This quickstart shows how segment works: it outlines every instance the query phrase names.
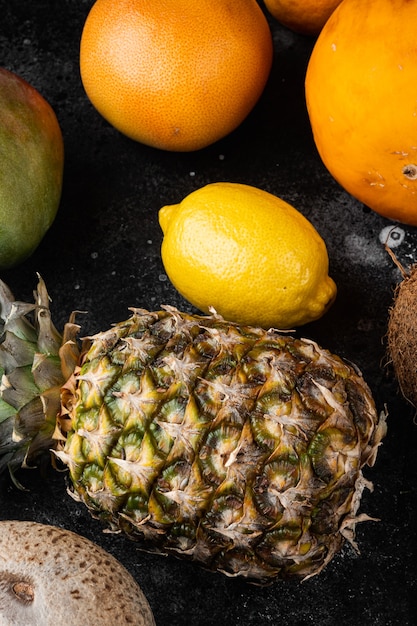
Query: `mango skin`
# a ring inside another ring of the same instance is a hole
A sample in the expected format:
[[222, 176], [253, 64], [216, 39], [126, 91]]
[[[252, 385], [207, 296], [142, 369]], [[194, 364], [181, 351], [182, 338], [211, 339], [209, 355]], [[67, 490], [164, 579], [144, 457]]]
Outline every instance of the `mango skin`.
[[60, 203], [62, 188], [64, 161], [64, 147], [62, 133], [54, 111], [37, 90], [20, 77], [4, 68], [0, 68], [0, 270], [14, 267], [30, 256], [37, 247], [54, 220]]

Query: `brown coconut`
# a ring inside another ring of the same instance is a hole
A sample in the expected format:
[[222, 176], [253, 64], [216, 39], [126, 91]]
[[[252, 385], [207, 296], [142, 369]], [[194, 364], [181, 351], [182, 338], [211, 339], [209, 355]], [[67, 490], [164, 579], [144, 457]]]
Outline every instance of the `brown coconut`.
[[399, 265], [403, 275], [403, 279], [396, 287], [393, 304], [389, 312], [387, 336], [387, 345], [390, 363], [391, 363], [401, 391], [406, 400], [417, 408], [417, 265], [415, 265], [407, 272]]
[[0, 626], [83, 626], [87, 624], [105, 626], [155, 626], [154, 618], [148, 602], [135, 580], [121, 563], [96, 544], [73, 532], [52, 526], [32, 522], [18, 521], [1, 521], [0, 526]]

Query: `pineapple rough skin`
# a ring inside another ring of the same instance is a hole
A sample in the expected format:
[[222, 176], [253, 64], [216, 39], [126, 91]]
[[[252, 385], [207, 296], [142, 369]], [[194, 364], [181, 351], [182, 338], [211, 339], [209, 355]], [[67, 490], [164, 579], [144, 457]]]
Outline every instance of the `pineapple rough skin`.
[[[36, 460], [41, 448], [30, 419], [25, 397], [22, 401], [20, 370], [28, 371], [28, 358], [46, 368], [49, 361], [55, 366], [58, 352], [62, 363], [61, 411], [55, 370], [51, 385], [32, 381], [30, 404], [40, 396], [51, 438], [58, 439], [55, 454], [69, 468], [73, 495], [85, 503], [93, 516], [101, 519], [115, 531], [122, 530], [142, 547], [195, 560], [206, 568], [264, 584], [277, 577], [307, 577], [319, 573], [347, 539], [354, 545], [355, 524], [369, 517], [357, 514], [364, 487], [373, 487], [362, 475], [363, 465], [372, 465], [386, 429], [385, 415], [378, 416], [369, 388], [358, 370], [309, 340], [230, 323], [217, 316], [192, 316], [168, 307], [155, 313], [133, 308], [131, 318], [85, 340], [79, 352], [75, 337], [78, 329], [71, 318], [61, 339], [51, 324], [47, 291], [40, 279], [33, 306], [16, 303], [4, 284], [0, 296], [5, 337], [0, 349], [0, 365], [3, 369], [2, 402], [15, 410], [1, 422], [0, 444], [13, 470], [23, 458], [15, 439], [24, 443], [23, 461]], [[30, 337], [32, 357], [21, 347], [22, 326]], [[34, 310], [34, 325], [29, 327], [28, 312]], [[36, 349], [33, 339], [37, 334], [42, 340]]]

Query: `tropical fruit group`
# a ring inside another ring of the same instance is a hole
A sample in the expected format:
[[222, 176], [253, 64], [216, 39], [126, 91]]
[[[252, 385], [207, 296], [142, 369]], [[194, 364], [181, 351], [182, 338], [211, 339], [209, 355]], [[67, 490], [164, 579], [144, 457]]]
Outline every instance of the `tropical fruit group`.
[[10, 268], [23, 261], [33, 253], [54, 220], [59, 206], [61, 196], [64, 158], [64, 151], [62, 133], [54, 111], [37, 90], [20, 77], [4, 68], [0, 69], [0, 269]]
[[83, 29], [80, 50], [80, 68], [83, 85], [91, 102], [107, 121], [130, 138], [157, 148], [176, 151], [188, 151], [203, 148], [230, 133], [244, 120], [261, 96], [270, 72], [273, 52], [272, 38], [268, 23], [256, 0], [236, 0], [230, 3], [219, 0], [202, 0], [196, 3], [185, 0], [117, 0], [97, 0], [88, 15]]
[[316, 42], [309, 61], [306, 78], [306, 100], [315, 142], [323, 162], [335, 179], [353, 196], [378, 213], [390, 219], [417, 226], [417, 111], [415, 86], [417, 82], [417, 50], [415, 44], [415, 26], [417, 19], [417, 3], [404, 0], [344, 0], [328, 20]]
[[269, 12], [281, 23], [293, 31], [312, 36], [317, 36], [336, 7], [340, 4], [342, 0], [264, 0], [265, 5]]
[[385, 419], [378, 416], [369, 388], [357, 369], [313, 342], [252, 327], [239, 326], [216, 316], [193, 316], [168, 307], [152, 312], [134, 308], [130, 318], [78, 344], [76, 337], [78, 329], [72, 316], [61, 337], [51, 322], [48, 296], [44, 282], [40, 280], [33, 305], [16, 303], [8, 287], [2, 283], [0, 295], [3, 338], [0, 348], [0, 367], [2, 371], [0, 436], [2, 464], [14, 472], [23, 464], [33, 464], [54, 446], [58, 458], [68, 467], [74, 493], [87, 505], [93, 516], [154, 550], [192, 559], [210, 569], [264, 583], [276, 577], [317, 575], [346, 539], [354, 543], [355, 523], [364, 517], [357, 513], [363, 489], [370, 485], [361, 472], [364, 465], [372, 465], [385, 430]]
[[326, 245], [314, 227], [300, 212], [278, 197], [255, 187], [238, 183], [219, 182], [207, 185], [189, 194], [178, 204], [163, 207], [159, 213], [159, 219], [164, 235], [161, 252], [165, 270], [172, 283], [187, 300], [202, 311], [207, 312], [212, 308], [227, 319], [241, 324], [286, 329], [305, 324], [321, 317], [334, 301], [336, 294], [335, 282], [328, 275], [329, 263]]

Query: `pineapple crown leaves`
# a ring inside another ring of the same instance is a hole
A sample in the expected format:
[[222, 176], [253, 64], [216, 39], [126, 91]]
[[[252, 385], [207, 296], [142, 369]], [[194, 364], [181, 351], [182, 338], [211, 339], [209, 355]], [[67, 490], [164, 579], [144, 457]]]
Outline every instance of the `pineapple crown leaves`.
[[49, 304], [49, 296], [43, 279], [38, 275], [38, 284], [34, 294], [34, 303], [30, 304], [17, 301], [6, 284], [0, 280], [0, 459], [0, 472], [7, 468], [15, 482], [14, 471], [21, 466], [34, 466], [44, 453], [55, 446], [54, 439], [63, 437], [56, 425], [57, 416], [60, 410], [60, 393], [61, 387], [72, 373], [78, 360], [79, 350], [75, 340], [79, 328], [74, 322], [74, 313], [66, 325], [62, 336], [56, 329], [52, 322]]

